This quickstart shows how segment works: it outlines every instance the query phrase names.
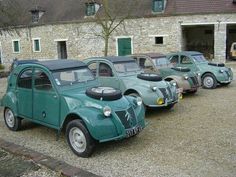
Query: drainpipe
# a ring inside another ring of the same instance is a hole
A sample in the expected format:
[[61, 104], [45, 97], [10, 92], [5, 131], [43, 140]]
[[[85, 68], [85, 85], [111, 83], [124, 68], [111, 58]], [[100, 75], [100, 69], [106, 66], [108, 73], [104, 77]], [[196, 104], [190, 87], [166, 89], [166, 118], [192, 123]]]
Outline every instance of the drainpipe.
[[33, 47], [32, 40], [31, 29], [32, 28], [28, 26], [27, 28], [28, 30], [28, 34], [30, 46], [30, 58], [33, 59], [33, 52], [32, 45]]

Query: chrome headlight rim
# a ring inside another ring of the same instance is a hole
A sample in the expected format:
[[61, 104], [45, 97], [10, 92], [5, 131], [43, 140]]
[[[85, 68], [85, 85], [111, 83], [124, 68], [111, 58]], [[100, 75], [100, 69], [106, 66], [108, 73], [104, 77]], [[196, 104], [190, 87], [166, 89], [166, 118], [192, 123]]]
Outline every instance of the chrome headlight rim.
[[189, 76], [188, 75], [184, 75], [184, 79], [187, 80], [189, 79]]
[[220, 73], [224, 73], [224, 70], [222, 69], [219, 70]]
[[150, 89], [154, 92], [156, 92], [158, 88], [156, 87], [158, 86], [152, 86], [151, 84]]
[[105, 106], [103, 109], [103, 113], [105, 117], [109, 117], [112, 113], [112, 111], [110, 107], [109, 106]]

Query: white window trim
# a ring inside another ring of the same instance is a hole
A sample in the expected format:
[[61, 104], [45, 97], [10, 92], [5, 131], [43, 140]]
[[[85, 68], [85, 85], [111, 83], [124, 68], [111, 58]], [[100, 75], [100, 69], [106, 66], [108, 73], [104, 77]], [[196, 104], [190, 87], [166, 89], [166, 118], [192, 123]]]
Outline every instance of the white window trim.
[[67, 39], [54, 39], [54, 42], [67, 41], [68, 41], [68, 37]]
[[[157, 46], [155, 45], [160, 46], [166, 45], [165, 44], [164, 38], [170, 35], [150, 35], [148, 36], [154, 39], [153, 45]], [[163, 43], [161, 44], [156, 44], [155, 42], [155, 38], [158, 37], [163, 37]]]
[[[33, 52], [41, 52], [41, 38], [32, 38], [33, 46]], [[38, 40], [39, 42], [39, 51], [36, 51], [35, 48], [35, 42], [33, 41]]]
[[[12, 42], [12, 49], [13, 53], [17, 53], [17, 54], [21, 52], [21, 50], [20, 39], [13, 39]], [[17, 41], [18, 41], [19, 47], [19, 51], [17, 52], [14, 51], [14, 42]]]
[[131, 54], [133, 54], [134, 53], [133, 48], [134, 48], [133, 45], [133, 36], [117, 36], [116, 38], [115, 36], [116, 42], [116, 55], [117, 57], [119, 53], [118, 52], [118, 39], [126, 38], [130, 38], [131, 40]]

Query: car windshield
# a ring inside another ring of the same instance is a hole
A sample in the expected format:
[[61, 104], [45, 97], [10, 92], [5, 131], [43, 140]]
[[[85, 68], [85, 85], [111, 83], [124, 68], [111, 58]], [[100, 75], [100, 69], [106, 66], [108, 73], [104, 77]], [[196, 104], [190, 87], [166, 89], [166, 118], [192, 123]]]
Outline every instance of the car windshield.
[[136, 72], [141, 71], [141, 69], [135, 61], [130, 61], [128, 62], [119, 62], [114, 64], [114, 65], [116, 72], [121, 73], [132, 72]]
[[207, 61], [203, 55], [199, 54], [197, 55], [192, 55], [194, 62], [200, 63], [204, 62], [208, 62]]
[[156, 58], [152, 58], [153, 61], [156, 67], [161, 68], [168, 68], [166, 67], [170, 68], [173, 67], [173, 66], [167, 58], [163, 56], [164, 57]]
[[56, 84], [59, 86], [71, 85], [85, 82], [90, 81], [95, 79], [92, 73], [88, 68], [84, 67], [80, 68], [76, 68], [70, 69], [59, 71], [53, 72], [53, 74]]

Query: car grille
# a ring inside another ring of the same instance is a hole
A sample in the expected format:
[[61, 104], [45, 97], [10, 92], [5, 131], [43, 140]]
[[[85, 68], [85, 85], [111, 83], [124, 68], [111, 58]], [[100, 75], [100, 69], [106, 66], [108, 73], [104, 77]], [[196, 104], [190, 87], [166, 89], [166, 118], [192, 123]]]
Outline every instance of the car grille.
[[136, 125], [137, 123], [136, 117], [134, 111], [132, 107], [131, 106], [128, 110], [124, 111], [116, 111], [117, 116], [118, 116], [125, 128], [126, 129], [130, 128]]
[[162, 93], [165, 99], [166, 99], [170, 100], [172, 97], [172, 93], [170, 88], [168, 87], [166, 88], [161, 88], [159, 89]]
[[197, 77], [190, 77], [191, 80], [194, 86], [195, 86], [199, 85]]

